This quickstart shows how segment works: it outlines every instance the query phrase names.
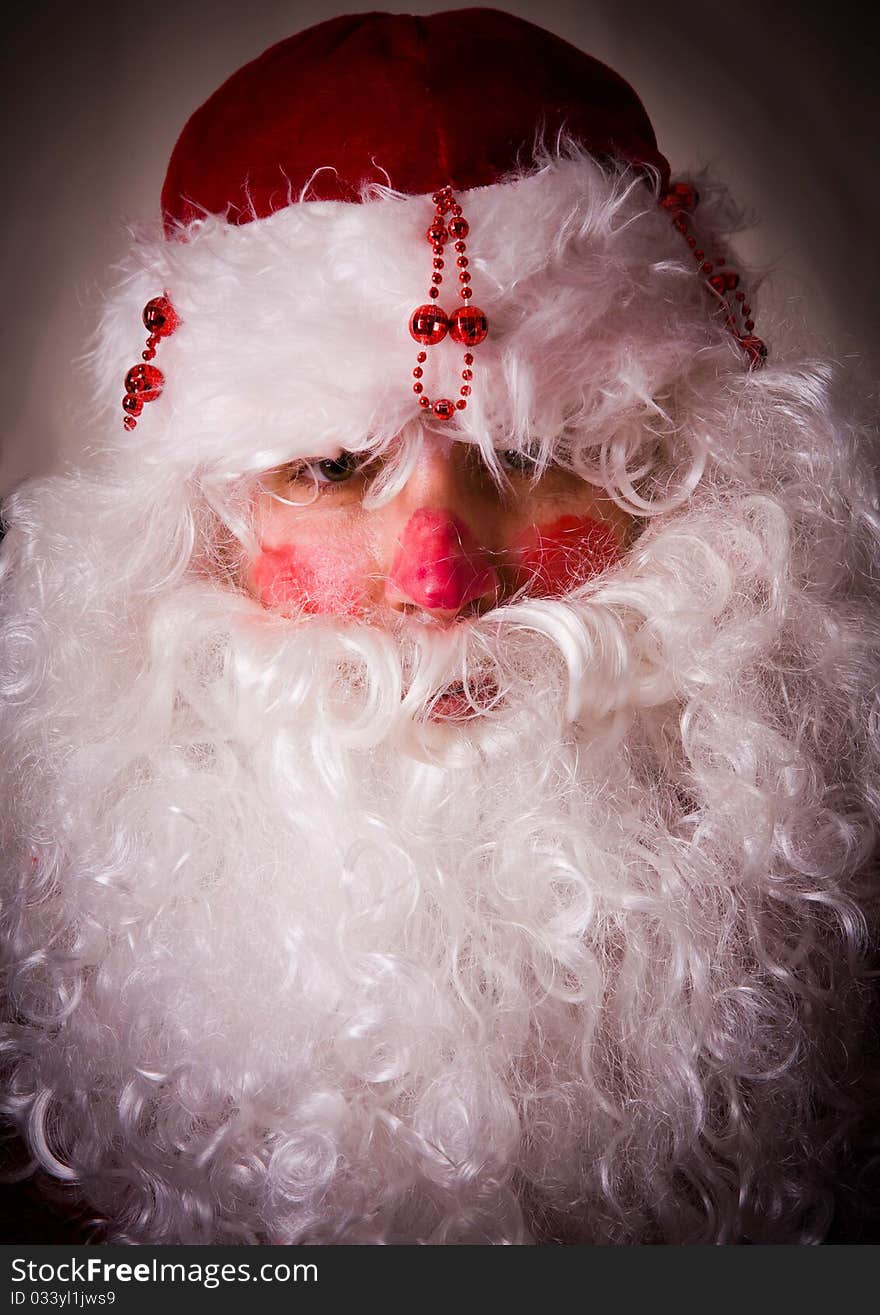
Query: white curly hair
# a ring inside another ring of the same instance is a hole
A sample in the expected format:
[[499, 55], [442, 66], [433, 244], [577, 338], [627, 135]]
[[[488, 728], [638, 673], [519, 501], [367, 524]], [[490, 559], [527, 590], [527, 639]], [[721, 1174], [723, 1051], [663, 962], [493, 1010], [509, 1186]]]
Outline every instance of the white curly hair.
[[[180, 242], [141, 237], [108, 310], [94, 364], [107, 416], [89, 440], [101, 449], [81, 472], [23, 485], [5, 503], [0, 638], [4, 1110], [25, 1136], [35, 1163], [86, 1206], [105, 1240], [129, 1242], [790, 1242], [826, 1237], [851, 1149], [871, 1112], [868, 963], [876, 929], [878, 586], [880, 563], [875, 441], [824, 364], [775, 360], [750, 372], [684, 242], [644, 180], [565, 148], [516, 179], [465, 195], [475, 287], [493, 326], [459, 430], [492, 467], [499, 446], [568, 465], [634, 515], [639, 530], [619, 564], [560, 600], [520, 598], [446, 631], [272, 615], [241, 589], [239, 564], [253, 549], [253, 504], [263, 471], [290, 460], [368, 449], [389, 458], [385, 497], [422, 432], [409, 387], [413, 348], [405, 327], [424, 280], [425, 200], [373, 189], [362, 205], [304, 202], [240, 229], [206, 216]], [[139, 309], [167, 289], [183, 324], [159, 349], [167, 387], [130, 435], [122, 431], [118, 385], [142, 346]], [[431, 715], [432, 702], [454, 680], [472, 690], [488, 673], [497, 698], [454, 723]], [[735, 221], [728, 200], [704, 181], [697, 227], [715, 251]]]

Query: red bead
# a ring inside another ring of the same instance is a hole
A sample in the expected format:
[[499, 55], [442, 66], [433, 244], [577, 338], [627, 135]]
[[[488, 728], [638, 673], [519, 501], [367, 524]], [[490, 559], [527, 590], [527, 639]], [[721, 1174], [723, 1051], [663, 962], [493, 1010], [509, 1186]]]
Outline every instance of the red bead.
[[435, 244], [432, 249], [435, 256], [439, 257], [443, 255], [444, 248], [443, 244]]
[[695, 249], [694, 252], [695, 260], [702, 261], [704, 257], [705, 253], [702, 249]]
[[737, 301], [742, 302], [745, 300], [745, 293], [741, 290], [736, 292], [735, 297]]
[[123, 421], [125, 429], [129, 431], [133, 430], [136, 426], [137, 422], [135, 418], [127, 414]]
[[751, 319], [746, 319], [744, 328], [750, 332], [754, 329], [755, 325], [754, 321]]
[[422, 351], [417, 354], [417, 361], [420, 363], [424, 363], [427, 358], [427, 353]]
[[432, 201], [440, 212], [445, 213], [453, 206], [451, 190], [447, 189], [434, 193], [432, 197]]
[[465, 384], [460, 387], [460, 394], [463, 396], [467, 396], [471, 394], [471, 389], [469, 385]]
[[458, 256], [456, 263], [458, 267], [463, 268], [467, 267], [469, 263], [468, 257], [463, 256]]
[[148, 348], [141, 353], [143, 361], [149, 361], [155, 358], [156, 352], [154, 348]]
[[696, 238], [692, 235], [687, 236], [687, 243], [689, 247], [694, 248], [696, 245]]
[[710, 274], [714, 267], [712, 263], [708, 261], [706, 261], [701, 264], [701, 272], [704, 274]]
[[693, 210], [699, 202], [699, 194], [691, 184], [681, 182], [671, 184], [659, 203], [662, 208], [669, 210]]
[[455, 252], [456, 251], [463, 254], [466, 250], [466, 244], [462, 241], [456, 241], [454, 245]]
[[138, 394], [145, 401], [150, 401], [160, 396], [164, 383], [164, 376], [158, 368], [150, 365], [136, 365], [129, 370], [125, 379], [125, 392]]
[[[474, 360], [474, 356], [470, 353], [466, 353], [464, 356], [464, 363], [469, 366], [473, 364]], [[474, 311], [478, 308], [469, 308]]]
[[440, 258], [435, 258], [433, 262], [433, 266], [435, 269], [440, 270], [444, 268], [444, 260]]
[[438, 285], [442, 283], [443, 279], [442, 274], [435, 272], [432, 276], [432, 283]]
[[456, 203], [452, 205], [452, 209], [453, 215], [457, 216], [461, 216], [462, 212], [462, 208], [460, 204]]
[[429, 295], [434, 298], [439, 297], [439, 288], [435, 287], [429, 288]]
[[424, 386], [418, 382], [413, 385], [413, 391], [417, 394], [421, 394], [424, 390]]
[[418, 398], [420, 407], [426, 409], [431, 406], [430, 399], [426, 396], [421, 396]]
[[440, 399], [433, 404], [432, 411], [435, 417], [441, 420], [448, 420], [452, 418], [455, 410], [455, 405], [450, 399]]
[[427, 240], [434, 245], [444, 244], [448, 237], [447, 230], [442, 223], [435, 221], [427, 231]]
[[456, 409], [460, 410], [464, 410], [467, 406], [467, 402], [463, 399], [461, 399], [455, 402]]
[[473, 379], [473, 373], [471, 369], [466, 369], [462, 371], [461, 377], [466, 381], [469, 381]]
[[467, 237], [469, 232], [469, 226], [466, 220], [457, 214], [448, 224], [448, 232], [450, 236], [456, 239], [463, 239]]
[[130, 415], [136, 416], [141, 414], [144, 403], [142, 398], [134, 393], [126, 393], [122, 400], [123, 409]]
[[471, 274], [467, 271], [462, 271], [459, 275], [459, 280], [464, 284], [468, 284], [471, 280]]
[[749, 304], [744, 303], [741, 308], [742, 312], [744, 316], [749, 316], [751, 313], [751, 308]]
[[673, 222], [674, 227], [681, 233], [685, 233], [689, 226], [689, 220], [684, 214], [675, 215]]
[[753, 336], [744, 336], [739, 340], [741, 346], [749, 358], [749, 369], [757, 368], [762, 365], [767, 356], [767, 350], [766, 346], [761, 339]]
[[423, 375], [423, 371], [420, 366], [416, 366], [413, 370], [412, 373], [415, 378], [420, 379]]
[[460, 294], [463, 299], [469, 299], [473, 294], [473, 290], [469, 286], [465, 286], [460, 289]]
[[434, 345], [442, 340], [447, 334], [449, 327], [449, 322], [446, 314], [441, 308], [428, 304], [418, 306], [412, 314], [409, 325], [410, 334], [416, 341], [428, 345]]
[[163, 296], [151, 299], [144, 308], [142, 315], [144, 325], [150, 332], [158, 338], [170, 336], [180, 324], [180, 320], [168, 299]]

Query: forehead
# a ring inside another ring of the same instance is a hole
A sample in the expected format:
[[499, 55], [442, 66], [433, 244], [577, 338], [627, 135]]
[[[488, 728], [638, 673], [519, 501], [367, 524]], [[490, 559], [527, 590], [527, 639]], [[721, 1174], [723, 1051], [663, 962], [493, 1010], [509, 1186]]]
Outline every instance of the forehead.
[[[299, 203], [241, 228], [210, 218], [184, 240], [164, 243], [132, 281], [144, 299], [166, 289], [183, 321], [180, 330], [161, 349], [166, 385], [161, 418], [150, 412], [155, 441], [173, 457], [181, 430], [187, 435], [188, 457], [250, 468], [387, 441], [420, 416], [412, 373], [420, 347], [408, 331], [412, 311], [428, 299], [434, 256], [427, 234], [435, 210], [430, 197], [402, 198], [388, 194], [357, 204], [332, 202]], [[489, 337], [475, 348], [469, 405], [452, 423], [456, 438], [496, 445], [561, 432], [568, 419], [612, 404], [621, 414], [671, 382], [705, 341], [707, 315], [681, 241], [643, 180], [610, 178], [588, 160], [559, 161], [531, 176], [462, 194], [474, 302], [489, 318]], [[424, 384], [431, 397], [458, 397], [463, 349], [449, 338], [425, 349]], [[440, 304], [454, 309], [456, 273], [446, 270]]]

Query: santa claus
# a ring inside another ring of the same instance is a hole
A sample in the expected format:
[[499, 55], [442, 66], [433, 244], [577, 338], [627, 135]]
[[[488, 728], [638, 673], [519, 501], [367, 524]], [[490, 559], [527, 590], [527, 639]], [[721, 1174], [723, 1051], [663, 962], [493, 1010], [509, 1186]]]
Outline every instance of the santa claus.
[[842, 1173], [870, 1110], [866, 964], [876, 920], [878, 511], [872, 449], [821, 364], [767, 357], [728, 239], [736, 214], [716, 184], [672, 182], [641, 102], [619, 76], [557, 38], [503, 12], [469, 9], [423, 18], [378, 13], [331, 20], [279, 44], [234, 75], [187, 123], [162, 190], [164, 233], [138, 242], [106, 314], [95, 364], [108, 424], [91, 466], [24, 486], [7, 502], [0, 629], [4, 1110], [26, 1137], [36, 1167], [64, 1182], [107, 1241], [260, 1243], [816, 1241], [828, 1234]]

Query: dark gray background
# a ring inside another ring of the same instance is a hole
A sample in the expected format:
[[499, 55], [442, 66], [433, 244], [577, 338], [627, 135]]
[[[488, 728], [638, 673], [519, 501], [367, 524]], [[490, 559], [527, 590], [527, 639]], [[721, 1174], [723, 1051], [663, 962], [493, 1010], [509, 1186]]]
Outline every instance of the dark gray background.
[[[229, 73], [270, 44], [318, 20], [363, 6], [295, 0], [160, 0], [137, 7], [108, 0], [19, 6], [6, 20], [3, 85], [6, 96], [6, 213], [3, 228], [3, 444], [0, 453], [0, 490], [72, 458], [89, 439], [87, 379], [76, 358], [87, 346], [111, 264], [126, 250], [125, 222], [155, 216], [167, 158], [183, 121]], [[877, 26], [853, 4], [750, 0], [727, 4], [693, 0], [549, 0], [511, 0], [505, 8], [539, 22], [608, 63], [634, 84], [646, 105], [675, 175], [705, 164], [714, 168], [758, 221], [739, 246], [745, 257], [775, 271], [763, 294], [790, 325], [776, 335], [813, 333], [817, 349], [839, 357], [863, 356], [873, 371], [880, 356], [880, 311], [877, 304]], [[414, 13], [461, 6], [417, 2], [390, 8]]]

